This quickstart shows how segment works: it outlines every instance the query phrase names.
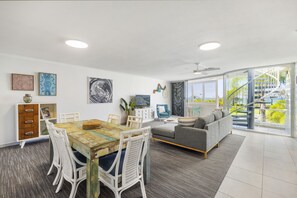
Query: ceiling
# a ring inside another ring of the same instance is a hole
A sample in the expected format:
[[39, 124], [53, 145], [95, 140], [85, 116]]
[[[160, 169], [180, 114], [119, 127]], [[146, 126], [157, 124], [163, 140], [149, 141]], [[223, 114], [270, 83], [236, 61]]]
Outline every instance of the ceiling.
[[[222, 73], [228, 71], [241, 68], [293, 62], [297, 61], [297, 0], [291, 0], [235, 0], [198, 0], [196, 1], [122, 1], [58, 2], [0, 2], [0, 53], [12, 54], [53, 61], [128, 73], [166, 80], [175, 80], [190, 79], [200, 77], [191, 72], [196, 68], [192, 63], [199, 62], [206, 67], [221, 67], [220, 71], [207, 72], [209, 75]], [[77, 49], [69, 47], [63, 43], [68, 39], [76, 39], [84, 41], [90, 45], [87, 49]], [[212, 51], [199, 51], [198, 45], [210, 41], [217, 41], [221, 42], [221, 47]]]

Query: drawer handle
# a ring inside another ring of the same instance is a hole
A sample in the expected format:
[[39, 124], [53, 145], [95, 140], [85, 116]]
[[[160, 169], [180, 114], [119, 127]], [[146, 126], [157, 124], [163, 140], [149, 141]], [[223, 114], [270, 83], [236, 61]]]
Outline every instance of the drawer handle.
[[35, 121], [31, 120], [27, 120], [26, 119], [25, 124], [31, 124]]
[[35, 110], [33, 109], [25, 109], [25, 112], [33, 112]]
[[26, 136], [33, 135], [33, 131], [29, 131], [31, 132], [26, 132], [25, 134]]

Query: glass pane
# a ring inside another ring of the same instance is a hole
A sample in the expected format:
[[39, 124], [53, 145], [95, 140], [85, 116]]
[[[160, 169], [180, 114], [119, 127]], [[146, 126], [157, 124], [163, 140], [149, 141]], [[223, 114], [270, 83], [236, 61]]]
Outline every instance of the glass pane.
[[205, 91], [204, 102], [215, 103], [216, 101], [216, 81], [212, 81], [214, 82], [208, 82], [204, 84]]
[[203, 83], [194, 83], [193, 86], [193, 102], [202, 102], [203, 100]]

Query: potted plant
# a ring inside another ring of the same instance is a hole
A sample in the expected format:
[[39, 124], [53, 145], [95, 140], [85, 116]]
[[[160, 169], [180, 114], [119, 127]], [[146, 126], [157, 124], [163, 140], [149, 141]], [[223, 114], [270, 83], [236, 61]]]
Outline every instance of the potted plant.
[[126, 113], [121, 117], [123, 118], [122, 122], [124, 123], [122, 124], [126, 123], [128, 115], [132, 115], [133, 111], [134, 111], [136, 104], [133, 97], [132, 99], [131, 99], [129, 103], [124, 99], [122, 97], [120, 100], [120, 108]]

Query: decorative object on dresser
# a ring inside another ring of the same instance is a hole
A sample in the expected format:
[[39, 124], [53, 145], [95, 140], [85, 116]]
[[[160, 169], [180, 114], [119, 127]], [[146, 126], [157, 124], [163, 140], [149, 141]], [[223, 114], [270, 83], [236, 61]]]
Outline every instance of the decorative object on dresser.
[[88, 77], [88, 101], [90, 104], [97, 103], [112, 103], [113, 99], [113, 85], [112, 80], [108, 79], [104, 79], [98, 78]]
[[32, 98], [31, 94], [25, 94], [25, 96], [23, 96], [23, 101], [26, 103], [31, 103], [32, 102]]
[[[23, 148], [26, 142], [26, 141], [34, 139], [39, 139], [43, 137], [48, 137], [48, 133], [46, 125], [45, 120], [44, 118], [48, 119], [50, 122], [56, 123], [57, 119], [56, 117], [57, 113], [56, 109], [57, 105], [53, 103], [49, 104], [44, 104], [37, 103], [33, 104], [17, 104], [16, 107], [16, 120], [17, 138], [17, 142], [19, 142], [22, 148]], [[43, 117], [43, 114], [42, 109], [48, 109], [49, 113], [48, 117]]]
[[56, 74], [48, 73], [42, 73], [40, 72], [38, 76], [39, 82], [39, 95], [42, 96], [56, 96], [57, 94], [57, 76]]
[[34, 75], [18, 74], [12, 74], [12, 78], [11, 76], [12, 82], [12, 90], [29, 91], [34, 91]]
[[143, 120], [143, 122], [149, 122], [154, 120], [154, 116], [153, 114], [154, 110], [152, 108], [148, 107], [149, 108], [136, 108], [134, 112], [134, 115], [138, 117], [141, 117]]

